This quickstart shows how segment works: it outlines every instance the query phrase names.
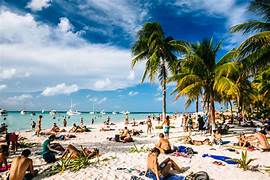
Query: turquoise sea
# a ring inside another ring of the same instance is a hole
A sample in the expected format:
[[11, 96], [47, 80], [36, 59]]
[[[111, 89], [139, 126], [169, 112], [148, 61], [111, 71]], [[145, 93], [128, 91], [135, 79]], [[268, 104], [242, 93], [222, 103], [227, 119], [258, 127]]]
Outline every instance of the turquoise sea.
[[[34, 111], [35, 115], [29, 112], [24, 115], [21, 115], [19, 111], [11, 111], [13, 112], [8, 112], [8, 116], [2, 117], [4, 116], [0, 116], [0, 124], [4, 123], [8, 125], [8, 130], [9, 132], [20, 131], [31, 130], [31, 125], [32, 121], [33, 121], [37, 122], [38, 116], [41, 115], [43, 116], [42, 127], [43, 129], [52, 127], [52, 123], [57, 123], [58, 126], [63, 126], [63, 118], [68, 115], [66, 115], [66, 112], [58, 112], [55, 117], [55, 119], [51, 116], [49, 112], [45, 112], [43, 113], [39, 112], [35, 112]], [[124, 114], [118, 114], [106, 113], [105, 115], [97, 114], [89, 114], [89, 112], [83, 112], [79, 115], [71, 116], [69, 120], [67, 117], [67, 126], [72, 126], [73, 122], [80, 126], [80, 118], [82, 117], [86, 126], [90, 126], [92, 118], [96, 119], [95, 120], [95, 124], [101, 124], [106, 120], [108, 116], [111, 118], [111, 121], [116, 123], [119, 122], [124, 122], [125, 116]], [[128, 115], [130, 122], [134, 117], [136, 121], [137, 120], [146, 119], [148, 115], [153, 115], [157, 116], [161, 113], [159, 112], [132, 112]], [[6, 120], [3, 119], [6, 118]]]

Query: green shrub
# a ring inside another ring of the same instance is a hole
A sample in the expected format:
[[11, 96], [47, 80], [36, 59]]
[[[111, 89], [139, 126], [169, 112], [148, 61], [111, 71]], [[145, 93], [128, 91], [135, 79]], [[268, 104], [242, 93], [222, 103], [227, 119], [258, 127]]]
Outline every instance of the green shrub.
[[238, 167], [243, 169], [245, 171], [249, 169], [249, 164], [256, 159], [248, 159], [247, 155], [247, 151], [242, 152], [244, 151], [242, 151], [241, 156], [239, 159], [234, 159], [232, 160], [238, 163]]

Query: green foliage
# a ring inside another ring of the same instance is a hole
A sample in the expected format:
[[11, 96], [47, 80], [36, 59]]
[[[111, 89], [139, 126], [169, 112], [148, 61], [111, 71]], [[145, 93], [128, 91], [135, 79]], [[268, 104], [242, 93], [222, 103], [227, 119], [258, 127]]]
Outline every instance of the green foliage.
[[90, 161], [90, 159], [86, 156], [80, 156], [74, 160], [73, 159], [70, 163], [70, 169], [73, 171], [77, 171], [83, 168], [85, 168], [91, 164]]
[[52, 166], [52, 172], [56, 173], [54, 174], [58, 173], [62, 173], [66, 170], [70, 168], [71, 159], [71, 155], [70, 154], [67, 158], [63, 159], [62, 158], [59, 162], [58, 161], [56, 165]]
[[244, 151], [244, 153], [242, 150], [241, 157], [238, 159], [234, 159], [232, 160], [238, 163], [238, 167], [243, 169], [245, 171], [249, 169], [249, 164], [256, 159], [248, 159], [247, 152], [248, 151]]
[[31, 148], [39, 144], [37, 143], [35, 143], [22, 141], [19, 143], [19, 147], [22, 148]]
[[134, 153], [149, 152], [150, 150], [150, 148], [146, 148], [143, 146], [142, 145], [139, 149], [134, 143], [133, 147], [130, 147], [129, 149], [129, 153]]

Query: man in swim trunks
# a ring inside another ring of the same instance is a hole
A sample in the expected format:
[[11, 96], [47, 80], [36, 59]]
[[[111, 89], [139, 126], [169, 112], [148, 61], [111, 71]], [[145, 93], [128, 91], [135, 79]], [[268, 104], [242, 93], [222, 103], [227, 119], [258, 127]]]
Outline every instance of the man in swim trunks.
[[155, 147], [159, 149], [161, 153], [169, 154], [170, 153], [174, 150], [171, 149], [171, 146], [169, 140], [164, 138], [165, 137], [163, 133], [160, 133], [159, 136], [159, 140], [155, 146]]
[[[32, 159], [28, 158], [31, 153], [32, 152], [28, 149], [24, 149], [26, 150], [22, 151], [21, 156], [19, 156], [13, 159], [12, 162], [11, 166], [10, 173], [7, 179], [10, 180], [30, 180], [34, 178], [37, 174], [37, 171], [34, 171]], [[26, 174], [26, 171], [28, 171], [30, 172]]]
[[157, 180], [160, 180], [160, 177], [165, 177], [172, 173], [172, 170], [174, 170], [178, 172], [182, 172], [184, 170], [178, 166], [172, 159], [168, 158], [164, 160], [160, 165], [158, 162], [158, 157], [160, 154], [160, 150], [157, 148], [153, 148], [149, 154], [147, 158], [147, 169], [146, 174], [150, 172], [151, 173], [153, 173], [156, 177]]

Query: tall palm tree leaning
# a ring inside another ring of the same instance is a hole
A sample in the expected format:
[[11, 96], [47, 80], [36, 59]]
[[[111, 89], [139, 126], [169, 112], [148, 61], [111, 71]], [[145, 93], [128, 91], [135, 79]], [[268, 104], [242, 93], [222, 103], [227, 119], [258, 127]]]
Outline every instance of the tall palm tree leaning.
[[232, 56], [230, 52], [222, 57], [220, 60], [216, 60], [217, 53], [221, 48], [221, 44], [220, 42], [215, 46], [212, 39], [205, 39], [199, 43], [191, 44], [187, 43], [183, 44], [185, 51], [183, 51], [184, 55], [181, 60], [179, 71], [175, 72], [173, 75], [172, 80], [177, 82], [176, 88], [173, 93], [177, 93], [177, 98], [184, 95], [194, 100], [198, 95], [202, 93], [204, 97], [205, 102], [209, 108], [210, 121], [212, 125], [212, 129], [216, 128], [215, 127], [215, 97], [217, 92], [214, 87], [216, 85], [215, 80], [215, 75], [217, 69], [223, 70], [222, 65], [224, 68], [226, 63], [229, 62]]
[[132, 60], [132, 69], [138, 63], [145, 60], [145, 68], [142, 80], [143, 83], [148, 75], [150, 82], [154, 82], [157, 76], [161, 83], [162, 89], [162, 106], [163, 120], [166, 116], [166, 87], [168, 75], [169, 72], [173, 71], [176, 63], [176, 57], [173, 52], [176, 51], [176, 44], [174, 40], [170, 37], [166, 37], [160, 24], [155, 22], [149, 22], [145, 23], [141, 30], [138, 31], [137, 35], [137, 39], [134, 44], [132, 48], [133, 59]]
[[233, 26], [231, 29], [231, 32], [243, 32], [243, 34], [252, 33], [256, 33], [250, 37], [242, 43], [238, 49], [240, 56], [239, 55], [239, 60], [244, 60], [248, 57], [250, 58], [248, 59], [253, 59], [253, 67], [255, 68], [263, 66], [267, 63], [269, 64], [270, 62], [270, 26], [270, 1], [268, 0], [252, 0], [250, 3], [249, 7], [249, 11], [255, 13], [255, 14], [262, 19], [258, 20], [251, 20], [241, 24]]

